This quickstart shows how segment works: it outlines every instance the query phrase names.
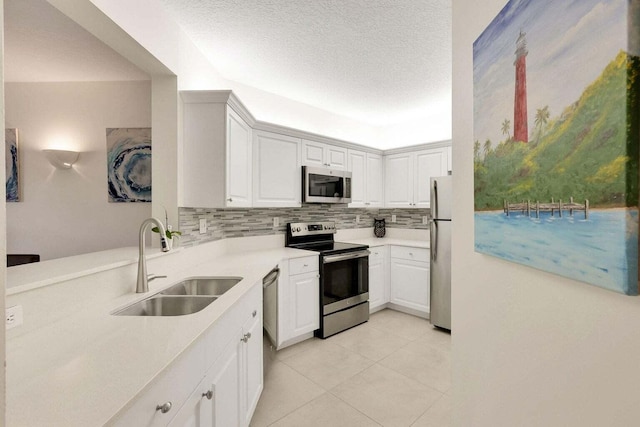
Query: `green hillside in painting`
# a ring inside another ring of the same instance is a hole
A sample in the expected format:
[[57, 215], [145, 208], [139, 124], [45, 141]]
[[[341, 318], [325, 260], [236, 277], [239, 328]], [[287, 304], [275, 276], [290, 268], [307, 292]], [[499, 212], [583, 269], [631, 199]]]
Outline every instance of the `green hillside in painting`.
[[475, 210], [502, 209], [504, 200], [514, 203], [524, 200], [548, 202], [552, 199], [568, 201], [570, 197], [581, 203], [588, 198], [592, 207], [638, 206], [638, 147], [640, 131], [638, 124], [638, 90], [640, 83], [638, 58], [620, 52], [593, 83], [587, 87], [579, 99], [556, 117], [550, 118], [548, 111], [544, 106], [528, 106], [538, 111], [535, 123], [530, 124], [530, 142], [524, 143], [508, 138], [503, 142], [476, 141], [474, 148], [475, 196]]

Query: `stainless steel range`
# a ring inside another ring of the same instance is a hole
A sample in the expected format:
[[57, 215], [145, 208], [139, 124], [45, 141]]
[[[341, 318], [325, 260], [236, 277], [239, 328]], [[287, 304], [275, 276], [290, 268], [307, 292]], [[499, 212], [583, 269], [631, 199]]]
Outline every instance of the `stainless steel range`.
[[369, 253], [368, 246], [333, 241], [336, 230], [334, 222], [315, 222], [311, 223], [287, 223], [286, 246], [319, 252], [320, 260], [320, 327], [314, 335], [325, 338], [367, 321], [369, 317], [368, 269], [369, 265], [368, 259]]

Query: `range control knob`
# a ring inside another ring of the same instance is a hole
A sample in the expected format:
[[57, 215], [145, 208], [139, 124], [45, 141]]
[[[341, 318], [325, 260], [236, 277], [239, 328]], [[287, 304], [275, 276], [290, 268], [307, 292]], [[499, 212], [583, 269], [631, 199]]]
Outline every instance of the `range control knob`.
[[298, 226], [296, 229], [297, 232], [300, 232], [301, 230], [300, 226], [299, 228]]

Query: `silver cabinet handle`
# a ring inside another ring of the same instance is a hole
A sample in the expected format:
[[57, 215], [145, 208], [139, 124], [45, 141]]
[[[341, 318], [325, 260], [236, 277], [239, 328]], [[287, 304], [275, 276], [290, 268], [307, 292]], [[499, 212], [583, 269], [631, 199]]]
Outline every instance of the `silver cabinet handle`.
[[228, 198], [227, 201], [231, 202], [234, 200], [232, 198]]
[[257, 314], [257, 310], [254, 310], [252, 313], [252, 317], [253, 317], [255, 318]]
[[248, 333], [244, 334], [243, 338], [241, 338], [241, 342], [242, 341], [245, 343], [249, 342], [247, 341], [251, 338], [251, 334], [250, 332], [246, 332]]
[[167, 402], [161, 405], [157, 405], [156, 410], [157, 411], [159, 411], [164, 414], [168, 412], [169, 412], [172, 407], [172, 403], [169, 401], [167, 401]]
[[213, 396], [213, 392], [212, 390], [208, 390], [206, 393], [202, 393], [202, 397], [206, 397], [208, 400], [212, 400]]

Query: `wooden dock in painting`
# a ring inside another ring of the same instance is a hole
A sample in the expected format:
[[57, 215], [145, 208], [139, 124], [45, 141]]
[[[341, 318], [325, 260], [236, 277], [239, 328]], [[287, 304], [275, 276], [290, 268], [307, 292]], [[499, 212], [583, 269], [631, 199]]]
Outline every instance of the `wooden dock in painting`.
[[508, 217], [511, 213], [518, 212], [531, 217], [532, 211], [537, 219], [540, 217], [540, 212], [551, 212], [551, 216], [555, 216], [556, 212], [561, 219], [563, 216], [563, 211], [568, 211], [569, 216], [573, 216], [574, 212], [584, 212], [584, 218], [588, 220], [589, 214], [589, 201], [587, 200], [582, 204], [574, 202], [573, 197], [571, 197], [569, 203], [564, 203], [561, 199], [556, 203], [552, 197], [551, 203], [541, 203], [538, 201], [532, 204], [530, 200], [523, 201], [520, 203], [509, 203], [504, 199], [504, 212]]

